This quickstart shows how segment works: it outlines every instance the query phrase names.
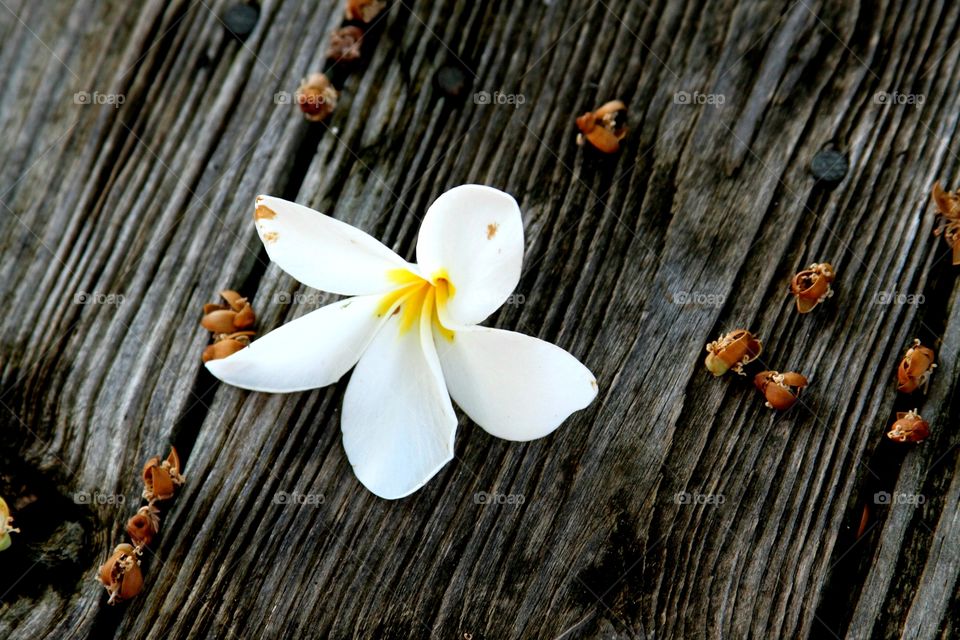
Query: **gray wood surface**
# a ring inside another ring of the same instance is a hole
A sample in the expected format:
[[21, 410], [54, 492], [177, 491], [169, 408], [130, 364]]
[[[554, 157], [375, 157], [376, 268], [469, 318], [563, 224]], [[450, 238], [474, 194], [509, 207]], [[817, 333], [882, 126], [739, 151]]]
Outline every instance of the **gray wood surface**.
[[[928, 200], [933, 181], [960, 185], [958, 148], [960, 4], [944, 1], [748, 0], [554, 0], [534, 2], [394, 0], [371, 37], [368, 62], [339, 78], [342, 99], [328, 124], [311, 124], [273, 98], [322, 66], [329, 31], [342, 20], [339, 1], [266, 0], [254, 31], [242, 43], [223, 28], [224, 1], [0, 0], [0, 488], [23, 531], [0, 557], [0, 638], [100, 638], [949, 638], [958, 635], [960, 492], [957, 382], [960, 323], [956, 277]], [[339, 415], [344, 385], [290, 396], [267, 396], [219, 385], [201, 368], [200, 308], [226, 286], [251, 295], [262, 333], [327, 302], [268, 263], [251, 220], [258, 192], [291, 198], [361, 227], [410, 258], [422, 212], [446, 188], [469, 181], [514, 193], [523, 211], [527, 245], [518, 303], [504, 308], [491, 323], [551, 340], [578, 356], [598, 377], [600, 397], [548, 438], [526, 444], [498, 441], [462, 417], [454, 461], [414, 497], [392, 503], [375, 498], [356, 481], [340, 444]], [[134, 602], [111, 608], [94, 578], [139, 500], [139, 466], [172, 443], [181, 451], [188, 483], [164, 517], [161, 538], [144, 560], [146, 590]], [[713, 379], [702, 366], [705, 343], [738, 326], [762, 336], [764, 367], [802, 371], [812, 382], [801, 403], [785, 414], [772, 414], [746, 378]], [[629, 104], [631, 132], [618, 156], [600, 158], [575, 145], [574, 117], [614, 97]], [[939, 363], [927, 397], [897, 397], [894, 367], [914, 336], [936, 347]], [[786, 289], [793, 272], [824, 259], [837, 268], [836, 295], [808, 316], [798, 316]], [[932, 426], [932, 437], [917, 447], [895, 446], [883, 436], [896, 411], [917, 407]], [[831, 145], [849, 157], [849, 172], [837, 186], [817, 182], [808, 170], [815, 153]], [[460, 101], [438, 92], [433, 76], [443, 64], [461, 65], [471, 86]], [[475, 104], [476, 90], [523, 95], [523, 106]], [[117, 95], [124, 104], [77, 104], [76, 92]], [[523, 496], [523, 504], [478, 505], [479, 493]], [[322, 495], [321, 505], [281, 504], [278, 495]], [[864, 536], [856, 538], [865, 504], [870, 512]]]

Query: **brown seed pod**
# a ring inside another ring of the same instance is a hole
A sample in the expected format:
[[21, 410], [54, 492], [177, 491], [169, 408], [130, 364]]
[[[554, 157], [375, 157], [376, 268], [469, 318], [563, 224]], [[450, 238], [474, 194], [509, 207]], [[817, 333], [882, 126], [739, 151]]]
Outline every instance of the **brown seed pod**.
[[347, 20], [357, 20], [365, 23], [369, 23], [386, 8], [386, 3], [381, 0], [347, 0], [345, 7], [345, 16]]
[[226, 357], [248, 345], [254, 332], [248, 330], [255, 325], [256, 319], [255, 313], [247, 298], [232, 290], [223, 290], [220, 294], [227, 305], [213, 304], [205, 305], [201, 325], [214, 334], [214, 344], [207, 346], [202, 355], [203, 362]]
[[907, 412], [898, 412], [896, 420], [887, 434], [888, 438], [896, 442], [907, 443], [915, 443], [920, 442], [927, 438], [929, 434], [929, 425], [915, 410]]
[[255, 314], [250, 304], [245, 301], [244, 305], [236, 314], [233, 321], [233, 330], [241, 330], [248, 329], [255, 324]]
[[921, 387], [924, 395], [927, 391], [932, 370], [936, 368], [934, 350], [922, 345], [919, 339], [915, 339], [912, 346], [907, 350], [898, 368], [897, 374], [898, 382], [897, 390], [904, 393], [912, 393]]
[[795, 372], [780, 373], [776, 371], [765, 371], [755, 375], [754, 382], [756, 388], [766, 397], [766, 406], [772, 409], [783, 411], [788, 409], [795, 404], [802, 389], [806, 387], [808, 383], [804, 376]]
[[586, 140], [595, 148], [603, 153], [612, 154], [619, 150], [620, 142], [626, 135], [628, 130], [626, 126], [626, 106], [621, 100], [615, 100], [606, 103], [593, 112], [585, 113], [576, 119], [576, 124], [580, 131], [577, 138], [577, 144], [582, 146]]
[[302, 82], [296, 93], [296, 101], [307, 120], [318, 122], [327, 118], [335, 110], [337, 99], [339, 94], [325, 74], [319, 73], [312, 73]]
[[707, 368], [714, 376], [720, 376], [731, 369], [739, 375], [745, 375], [742, 368], [757, 358], [762, 352], [762, 342], [747, 331], [742, 329], [738, 329], [720, 337], [717, 341], [707, 344], [706, 349], [708, 353], [705, 362]]
[[241, 331], [230, 334], [218, 334], [215, 343], [207, 346], [202, 355], [202, 361], [207, 362], [213, 360], [225, 358], [250, 345], [250, 338], [254, 335], [254, 331]]
[[220, 309], [211, 312], [203, 316], [201, 320], [201, 325], [206, 329], [214, 333], [229, 333], [234, 331], [235, 327], [235, 319], [237, 316], [237, 312], [227, 309]]
[[151, 505], [147, 505], [140, 508], [137, 513], [128, 520], [126, 528], [126, 532], [137, 547], [149, 546], [152, 541], [154, 536], [158, 533], [160, 525], [159, 514], [159, 509]]
[[112, 555], [99, 569], [98, 577], [110, 596], [108, 603], [113, 604], [132, 599], [139, 594], [143, 586], [143, 579], [136, 550], [131, 544], [121, 544], [116, 547]]
[[245, 306], [248, 306], [248, 300], [237, 292], [232, 290], [224, 290], [220, 292], [221, 297], [225, 300], [231, 309], [236, 312], [240, 312]]
[[952, 262], [954, 266], [960, 265], [960, 193], [954, 192], [948, 192], [943, 189], [939, 181], [934, 184], [932, 192], [932, 198], [942, 219], [938, 228], [934, 231], [935, 235], [943, 235], [945, 241], [952, 250]]
[[331, 33], [330, 41], [326, 55], [327, 59], [340, 63], [349, 63], [354, 62], [360, 59], [362, 55], [362, 39], [364, 34], [363, 29], [355, 25], [346, 25], [335, 30]]
[[185, 479], [180, 473], [180, 461], [175, 448], [171, 447], [171, 451], [166, 460], [161, 461], [158, 455], [148, 460], [143, 469], [143, 477], [144, 485], [143, 498], [150, 502], [167, 500], [173, 496], [177, 488], [183, 484]]
[[833, 294], [830, 284], [835, 279], [835, 271], [829, 263], [816, 263], [796, 274], [791, 281], [791, 291], [795, 297], [798, 312], [807, 313]]

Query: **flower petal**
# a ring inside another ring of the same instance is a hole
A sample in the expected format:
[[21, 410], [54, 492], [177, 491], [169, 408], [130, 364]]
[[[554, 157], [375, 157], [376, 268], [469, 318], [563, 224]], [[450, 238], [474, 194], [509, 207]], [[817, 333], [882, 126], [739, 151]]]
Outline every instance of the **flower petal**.
[[375, 295], [347, 299], [325, 306], [280, 327], [226, 358], [207, 362], [206, 367], [217, 378], [232, 385], [252, 390], [273, 393], [293, 392], [326, 386], [339, 380], [358, 360], [386, 318], [376, 316], [381, 296]]
[[456, 331], [453, 341], [437, 337], [437, 346], [447, 387], [454, 400], [469, 417], [490, 434], [507, 440], [526, 441], [542, 437], [552, 432], [573, 412], [589, 405], [597, 395], [598, 388], [594, 375], [570, 353], [552, 344], [524, 334], [483, 327], [471, 327]]
[[522, 218], [518, 205], [511, 195], [493, 188], [479, 185], [464, 185], [449, 190], [436, 199], [427, 212], [420, 229], [416, 253], [421, 272], [425, 278], [435, 281], [438, 277], [446, 278], [452, 285], [449, 298], [441, 308], [454, 326], [478, 324], [501, 306], [519, 282], [524, 248]]
[[384, 292], [396, 286], [387, 275], [395, 269], [407, 269], [411, 266], [391, 250], [374, 238], [357, 228], [301, 205], [278, 198], [262, 195], [257, 197], [254, 217], [257, 229], [271, 260], [275, 262], [286, 272], [304, 284], [325, 291], [346, 295], [361, 295]]
[[346, 390], [341, 421], [344, 448], [358, 478], [371, 491], [382, 498], [393, 499], [405, 497], [421, 487], [453, 458], [457, 419], [444, 383], [432, 336], [429, 314], [421, 314], [420, 324], [402, 330], [402, 318], [407, 315], [402, 308], [399, 313], [392, 314], [359, 361]]

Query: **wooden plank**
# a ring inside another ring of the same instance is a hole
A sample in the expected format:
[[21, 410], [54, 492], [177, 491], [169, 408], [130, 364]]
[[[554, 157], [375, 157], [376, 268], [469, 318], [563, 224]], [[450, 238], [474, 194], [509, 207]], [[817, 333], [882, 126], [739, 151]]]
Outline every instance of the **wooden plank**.
[[[14, 506], [21, 533], [0, 557], [0, 634], [4, 637], [311, 637], [444, 638], [953, 637], [958, 624], [956, 521], [960, 502], [956, 391], [960, 342], [956, 276], [927, 199], [932, 182], [960, 183], [956, 144], [960, 8], [953, 3], [894, 1], [870, 6], [833, 0], [696, 2], [580, 0], [535, 3], [396, 0], [386, 12], [366, 64], [343, 77], [341, 102], [328, 124], [310, 124], [273, 97], [321, 66], [329, 31], [342, 21], [339, 2], [264, 1], [256, 28], [242, 43], [227, 32], [221, 19], [230, 2], [0, 2], [0, 144], [0, 341], [0, 411], [7, 426], [0, 452], [0, 493]], [[339, 417], [344, 385], [286, 397], [249, 393], [217, 384], [198, 361], [208, 336], [196, 325], [200, 308], [227, 285], [251, 296], [264, 332], [331, 301], [270, 265], [250, 221], [253, 199], [261, 191], [294, 199], [362, 228], [411, 259], [422, 212], [447, 188], [470, 181], [514, 193], [524, 213], [526, 259], [516, 304], [504, 307], [491, 324], [543, 337], [569, 350], [592, 368], [602, 388], [596, 402], [546, 439], [524, 444], [496, 440], [462, 417], [454, 461], [415, 496], [392, 503], [375, 498], [356, 481], [340, 444]], [[138, 500], [138, 467], [171, 443], [182, 451], [188, 483], [164, 520], [162, 537], [143, 561], [147, 587], [136, 601], [112, 609], [94, 578]], [[783, 415], [768, 411], [747, 379], [713, 379], [702, 366], [704, 343], [740, 325], [764, 338], [763, 366], [802, 371], [812, 382], [800, 405]], [[620, 154], [601, 159], [576, 146], [573, 117], [613, 97], [629, 104], [631, 131]], [[914, 336], [937, 346], [939, 365], [926, 398], [898, 398], [891, 376]], [[809, 316], [798, 316], [785, 289], [793, 272], [825, 259], [839, 270], [836, 295]], [[441, 64], [459, 64], [475, 90], [523, 95], [518, 107], [445, 98], [433, 78]], [[931, 423], [933, 434], [921, 447], [897, 447], [883, 437], [895, 411], [917, 407]], [[815, 182], [808, 165], [828, 145], [849, 157], [849, 173], [836, 187]], [[480, 492], [523, 496], [523, 504], [478, 505]], [[75, 103], [76, 92], [124, 97], [121, 105]], [[923, 104], [878, 104], [878, 95], [922, 96]], [[922, 504], [876, 504], [882, 493], [922, 498]], [[292, 493], [323, 496], [319, 506], [280, 502]], [[77, 504], [81, 492], [127, 503]], [[864, 537], [855, 536], [865, 504], [872, 513]]]

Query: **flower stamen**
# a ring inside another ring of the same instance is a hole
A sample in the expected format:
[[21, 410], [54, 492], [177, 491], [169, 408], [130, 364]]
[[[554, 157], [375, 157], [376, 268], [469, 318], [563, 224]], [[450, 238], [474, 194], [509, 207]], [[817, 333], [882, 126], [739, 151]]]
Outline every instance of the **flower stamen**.
[[429, 281], [406, 269], [396, 269], [388, 272], [388, 278], [401, 286], [384, 295], [376, 309], [377, 316], [382, 317], [386, 314], [400, 313], [400, 334], [404, 333], [416, 325], [421, 316], [428, 317], [443, 337], [452, 341], [455, 333], [442, 325], [439, 314], [439, 308], [447, 303], [447, 300], [455, 294], [455, 288], [448, 278], [446, 270], [439, 270]]

